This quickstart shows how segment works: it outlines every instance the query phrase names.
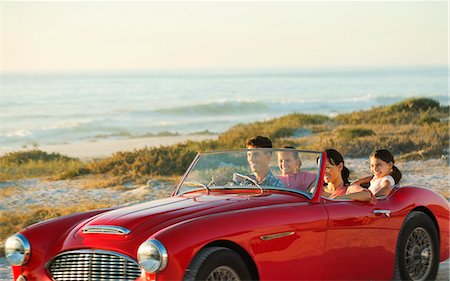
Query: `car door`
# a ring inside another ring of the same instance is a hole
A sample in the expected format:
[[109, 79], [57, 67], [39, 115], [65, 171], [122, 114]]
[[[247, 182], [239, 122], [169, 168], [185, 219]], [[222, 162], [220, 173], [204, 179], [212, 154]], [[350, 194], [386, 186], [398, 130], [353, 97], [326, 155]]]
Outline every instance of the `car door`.
[[328, 212], [329, 219], [325, 249], [326, 269], [323, 278], [326, 279], [357, 280], [364, 280], [391, 279], [393, 274], [395, 253], [395, 247], [398, 234], [398, 230], [391, 221], [390, 204], [389, 198], [378, 199], [368, 202], [364, 202], [348, 200], [333, 200], [323, 199], [322, 202]]
[[293, 202], [272, 207], [269, 212], [266, 208], [260, 210], [256, 210], [254, 214], [246, 214], [246, 221], [259, 220], [263, 220], [262, 227], [255, 228], [254, 236], [249, 243], [249, 247], [256, 264], [258, 264], [260, 280], [317, 280], [321, 278], [319, 269], [322, 263], [325, 245], [327, 220], [327, 212], [323, 206], [319, 204], [310, 204], [306, 202]]

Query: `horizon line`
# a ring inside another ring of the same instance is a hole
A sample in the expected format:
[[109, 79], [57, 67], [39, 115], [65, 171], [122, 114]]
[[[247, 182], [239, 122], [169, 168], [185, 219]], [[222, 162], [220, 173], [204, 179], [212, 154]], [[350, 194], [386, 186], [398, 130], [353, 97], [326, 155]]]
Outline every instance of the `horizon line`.
[[1, 76], [6, 75], [50, 75], [91, 74], [135, 74], [150, 73], [154, 74], [183, 73], [204, 73], [209, 71], [213, 73], [211, 74], [224, 72], [225, 73], [242, 72], [246, 73], [257, 72], [286, 71], [288, 72], [303, 71], [315, 71], [319, 72], [324, 71], [343, 72], [347, 71], [364, 70], [368, 71], [379, 70], [400, 70], [423, 69], [438, 69], [447, 68], [448, 72], [450, 69], [450, 64], [432, 64], [428, 65], [393, 65], [343, 66], [313, 66], [307, 67], [303, 66], [293, 67], [219, 67], [197, 68], [164, 68], [154, 69], [150, 68], [144, 69], [83, 69], [52, 70], [23, 70], [7, 71], [3, 69], [1, 72]]

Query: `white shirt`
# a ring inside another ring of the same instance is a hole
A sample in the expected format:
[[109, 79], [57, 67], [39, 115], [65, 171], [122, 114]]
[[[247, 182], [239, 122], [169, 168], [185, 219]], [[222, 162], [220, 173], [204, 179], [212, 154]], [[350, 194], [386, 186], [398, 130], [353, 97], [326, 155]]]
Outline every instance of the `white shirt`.
[[395, 181], [392, 176], [388, 175], [381, 178], [375, 178], [375, 177], [370, 181], [370, 185], [368, 189], [370, 190], [373, 195], [376, 195], [382, 188], [382, 183], [385, 181], [389, 181], [392, 187], [395, 185]]

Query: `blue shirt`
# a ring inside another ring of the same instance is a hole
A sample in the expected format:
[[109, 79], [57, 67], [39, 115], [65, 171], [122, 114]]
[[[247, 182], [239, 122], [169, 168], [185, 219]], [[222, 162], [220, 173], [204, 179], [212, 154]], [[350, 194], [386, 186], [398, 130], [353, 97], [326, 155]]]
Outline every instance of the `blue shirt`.
[[[269, 186], [285, 188], [287, 187], [282, 183], [283, 182], [276, 177], [275, 177], [271, 171], [269, 169], [269, 171], [266, 177], [264, 178], [262, 182], [258, 183], [261, 186]], [[250, 175], [251, 178], [256, 180], [256, 178], [254, 175]]]

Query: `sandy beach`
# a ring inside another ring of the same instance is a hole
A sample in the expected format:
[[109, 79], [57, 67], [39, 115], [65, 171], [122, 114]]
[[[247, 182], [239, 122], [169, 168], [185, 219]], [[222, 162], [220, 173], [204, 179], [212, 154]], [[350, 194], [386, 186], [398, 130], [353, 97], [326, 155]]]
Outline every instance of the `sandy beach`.
[[[138, 185], [133, 183], [125, 184], [120, 188], [115, 187], [95, 188], [87, 188], [93, 180], [90, 176], [68, 180], [50, 181], [40, 178], [34, 178], [2, 182], [0, 184], [0, 191], [7, 190], [0, 202], [0, 216], [3, 211], [11, 211], [18, 212], [38, 206], [58, 206], [62, 207], [93, 202], [100, 202], [114, 206], [128, 205], [169, 196], [175, 188], [175, 184], [157, 180], [151, 180], [145, 185]], [[108, 156], [117, 151], [138, 149], [147, 146], [159, 146], [183, 142], [189, 139], [194, 140], [213, 139], [218, 136], [193, 135], [189, 136], [161, 137], [125, 140], [94, 142], [46, 146], [38, 148], [49, 152], [56, 152], [66, 155], [86, 160]], [[411, 161], [395, 163], [403, 173], [402, 186], [411, 185], [420, 186], [432, 189], [439, 193], [449, 200], [450, 196], [448, 186], [450, 167], [447, 160], [441, 159], [431, 159], [423, 161]], [[346, 159], [346, 166], [351, 170], [351, 178], [355, 179], [369, 173], [368, 159], [358, 159]], [[0, 261], [0, 280], [11, 280], [10, 269], [3, 257]], [[449, 260], [441, 263], [437, 280], [449, 280]]]
[[[146, 147], [157, 147], [176, 144], [185, 142], [189, 140], [194, 141], [217, 139], [218, 135], [208, 135], [195, 134], [191, 135], [160, 136], [140, 138], [122, 139], [113, 140], [101, 139], [94, 141], [77, 142], [64, 144], [59, 144], [38, 146], [37, 149], [51, 153], [59, 153], [71, 157], [78, 158], [81, 160], [87, 160], [106, 157], [111, 155], [115, 152], [122, 151], [130, 151]], [[0, 149], [0, 155], [13, 151], [16, 149]]]

